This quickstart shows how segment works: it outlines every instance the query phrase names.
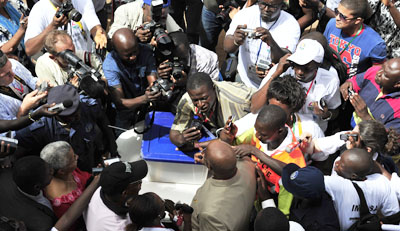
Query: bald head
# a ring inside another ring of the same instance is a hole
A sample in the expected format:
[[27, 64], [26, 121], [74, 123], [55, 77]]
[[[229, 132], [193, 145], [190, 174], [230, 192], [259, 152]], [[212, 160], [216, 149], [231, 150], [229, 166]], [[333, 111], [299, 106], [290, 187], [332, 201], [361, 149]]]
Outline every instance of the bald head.
[[113, 33], [112, 40], [114, 47], [117, 51], [130, 49], [138, 44], [137, 39], [137, 38], [134, 33], [134, 31], [128, 28], [120, 28], [122, 29], [118, 29], [114, 34]]
[[219, 140], [215, 140], [210, 143], [207, 147], [205, 154], [205, 163], [208, 168], [214, 172], [214, 178], [223, 179], [228, 179], [234, 176], [236, 172], [236, 156], [233, 150], [230, 145], [226, 143]]
[[344, 171], [351, 175], [350, 179], [357, 179], [355, 178], [364, 179], [371, 171], [374, 163], [372, 158], [370, 154], [364, 149], [357, 148], [353, 148], [353, 149], [346, 150], [341, 156], [341, 160], [340, 161], [344, 166]]
[[381, 86], [383, 94], [389, 94], [391, 93], [400, 91], [400, 58], [394, 58], [389, 60], [382, 64], [382, 68], [376, 73], [375, 80], [377, 84]]

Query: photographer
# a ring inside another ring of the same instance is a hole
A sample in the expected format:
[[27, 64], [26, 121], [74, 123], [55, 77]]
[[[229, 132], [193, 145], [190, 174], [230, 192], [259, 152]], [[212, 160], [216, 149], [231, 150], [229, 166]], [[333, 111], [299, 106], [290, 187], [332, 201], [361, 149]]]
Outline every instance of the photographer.
[[102, 68], [102, 61], [96, 54], [89, 52], [78, 50], [76, 51], [70, 35], [66, 32], [62, 30], [53, 30], [47, 35], [44, 46], [47, 51], [44, 55], [40, 56], [37, 61], [35, 70], [37, 75], [39, 79], [47, 81], [54, 86], [62, 85], [67, 83], [68, 79], [74, 86], [76, 83], [76, 78], [69, 80], [69, 73], [68, 62], [59, 56], [59, 53], [65, 50], [71, 50], [79, 58], [84, 61], [87, 65], [92, 67], [93, 69], [98, 70], [102, 77], [102, 80], [106, 81]]
[[[107, 41], [106, 34], [104, 30], [101, 26], [96, 14], [93, 4], [91, 0], [72, 0], [71, 2], [68, 0], [41, 0], [34, 5], [30, 14], [29, 21], [34, 23], [29, 23], [26, 31], [25, 40], [26, 52], [29, 57], [39, 52], [43, 47], [47, 34], [55, 29], [64, 29], [70, 34], [73, 42], [77, 49], [77, 50], [92, 51], [92, 37], [96, 45], [96, 49], [101, 49], [106, 47]], [[72, 3], [69, 8], [64, 7], [66, 3]], [[80, 14], [81, 20], [79, 17]]]
[[[140, 106], [156, 100], [162, 94], [158, 92], [151, 92], [148, 88], [156, 79], [156, 68], [155, 61], [152, 50], [147, 46], [139, 43], [133, 31], [128, 28], [121, 28], [114, 33], [112, 39], [114, 50], [109, 53], [104, 61], [103, 68], [105, 76], [108, 82], [111, 98], [116, 107], [117, 111], [115, 125], [125, 129], [129, 129], [136, 119], [135, 112]], [[116, 132], [118, 137], [122, 132], [118, 130]]]
[[294, 17], [282, 10], [284, 5], [283, 0], [260, 0], [258, 4], [242, 10], [237, 13], [231, 24], [224, 41], [224, 48], [226, 52], [232, 53], [239, 50], [238, 64], [237, 68], [238, 72], [236, 76], [236, 81], [243, 82], [249, 87], [258, 88], [262, 80], [267, 74], [269, 69], [273, 63], [278, 63], [279, 59], [287, 52], [285, 49], [292, 51], [294, 50], [300, 36], [300, 27]]
[[[24, 115], [28, 114], [30, 110], [37, 107], [42, 99], [47, 95], [47, 91], [42, 91], [34, 90], [38, 84], [37, 78], [33, 77], [31, 73], [20, 63], [13, 59], [8, 59], [6, 55], [0, 50], [0, 119], [7, 120], [11, 120]], [[23, 104], [24, 97], [27, 97], [24, 102]]]
[[[144, 24], [148, 23], [156, 19], [152, 18], [152, 14], [151, 7], [152, 1], [148, 0], [136, 0], [136, 1], [122, 5], [115, 11], [114, 21], [109, 30], [108, 35], [111, 38], [117, 29], [124, 28], [130, 28], [135, 31], [138, 38], [140, 42], [148, 43], [153, 36], [153, 33], [148, 29], [143, 29]], [[168, 32], [183, 31], [169, 14], [170, 0], [169, 0], [164, 4], [162, 5], [162, 9], [159, 16], [159, 22]], [[162, 1], [159, 2], [162, 4]]]

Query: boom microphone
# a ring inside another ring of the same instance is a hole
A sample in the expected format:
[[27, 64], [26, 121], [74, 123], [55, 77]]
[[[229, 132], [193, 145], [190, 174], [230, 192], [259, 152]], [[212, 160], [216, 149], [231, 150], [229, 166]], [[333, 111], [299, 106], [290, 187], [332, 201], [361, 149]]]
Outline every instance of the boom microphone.
[[72, 100], [68, 99], [69, 100], [66, 100], [61, 103], [59, 103], [49, 108], [48, 111], [53, 112], [53, 111], [58, 112], [65, 110], [67, 108], [71, 107], [73, 104]]

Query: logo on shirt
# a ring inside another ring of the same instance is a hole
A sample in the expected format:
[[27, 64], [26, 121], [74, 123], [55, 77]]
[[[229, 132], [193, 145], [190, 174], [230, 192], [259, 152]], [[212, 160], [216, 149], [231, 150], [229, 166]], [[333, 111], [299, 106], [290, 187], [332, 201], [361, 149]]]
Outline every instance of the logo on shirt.
[[298, 171], [293, 172], [290, 176], [291, 181], [292, 180], [296, 179], [298, 175]]
[[[350, 77], [356, 74], [357, 72], [358, 63], [359, 63], [362, 50], [361, 48], [357, 46], [352, 43], [350, 43], [333, 34], [330, 34], [329, 44], [336, 52], [341, 53], [340, 55], [343, 62], [347, 66], [348, 70], [348, 73]], [[339, 43], [340, 40], [340, 45]]]

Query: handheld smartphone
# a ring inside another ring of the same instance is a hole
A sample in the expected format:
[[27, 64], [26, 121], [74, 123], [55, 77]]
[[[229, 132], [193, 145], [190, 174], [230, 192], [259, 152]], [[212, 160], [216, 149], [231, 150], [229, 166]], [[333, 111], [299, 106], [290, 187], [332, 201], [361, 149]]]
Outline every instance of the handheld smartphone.
[[261, 59], [256, 63], [256, 67], [257, 71], [262, 71], [264, 72], [270, 69], [271, 67], [271, 62], [269, 60], [265, 60]]
[[45, 81], [43, 81], [38, 88], [38, 93], [41, 93], [47, 90], [48, 88], [48, 83]]
[[93, 175], [97, 175], [101, 173], [103, 170], [103, 168], [99, 168], [95, 167], [97, 168], [92, 168], [92, 173]]
[[327, 107], [327, 103], [326, 102], [322, 97], [318, 103], [318, 107], [322, 110], [326, 107]]
[[11, 138], [7, 137], [0, 136], [0, 145], [3, 141], [4, 142], [4, 146], [5, 150], [7, 150], [7, 146], [10, 145], [9, 154], [13, 154], [17, 148], [18, 144], [18, 140], [16, 139]]
[[348, 88], [348, 95], [349, 97], [354, 95], [355, 93], [352, 89]]
[[358, 139], [358, 134], [341, 134], [340, 136], [340, 140], [344, 140], [345, 141], [349, 140], [349, 137], [353, 137], [353, 138], [356, 142]]

